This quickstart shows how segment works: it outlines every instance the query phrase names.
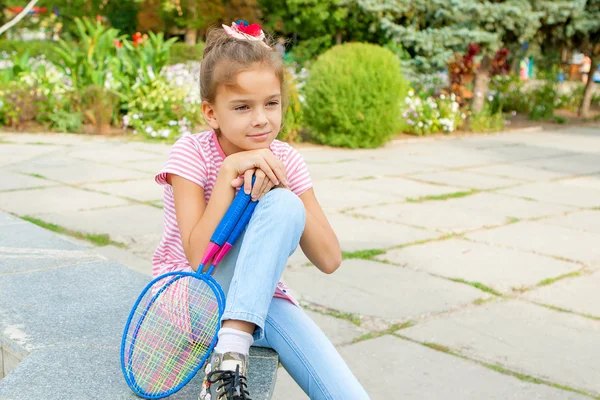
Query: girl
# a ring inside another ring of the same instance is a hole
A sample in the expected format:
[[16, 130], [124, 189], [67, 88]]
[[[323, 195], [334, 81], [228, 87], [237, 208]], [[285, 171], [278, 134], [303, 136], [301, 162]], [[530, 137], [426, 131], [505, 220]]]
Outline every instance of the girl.
[[[156, 177], [156, 181], [164, 186], [165, 231], [153, 259], [153, 274], [157, 276], [168, 271], [196, 269], [213, 232], [232, 201], [237, 189], [250, 193], [253, 201], [260, 200], [245, 232], [217, 269], [214, 275], [226, 294], [226, 306], [216, 348], [206, 364], [200, 400], [249, 399], [246, 378], [250, 345], [272, 348], [279, 354], [280, 362], [311, 399], [368, 399], [367, 395], [326, 336], [304, 312], [279, 280], [289, 257], [299, 244], [310, 261], [325, 274], [333, 273], [341, 264], [341, 253], [338, 241], [315, 197], [307, 167], [299, 153], [290, 146], [275, 139], [280, 130], [286, 102], [282, 60], [267, 43], [259, 25], [247, 25], [244, 21], [210, 31], [202, 60], [201, 79], [202, 112], [212, 131], [183, 136], [174, 144], [165, 167]], [[253, 188], [250, 180], [256, 177]]]

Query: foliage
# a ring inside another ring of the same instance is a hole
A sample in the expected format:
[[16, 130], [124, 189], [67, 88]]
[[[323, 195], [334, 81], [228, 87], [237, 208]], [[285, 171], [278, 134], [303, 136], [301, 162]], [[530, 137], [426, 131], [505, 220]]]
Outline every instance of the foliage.
[[4, 40], [0, 40], [0, 53], [6, 52], [5, 57], [14, 53], [18, 56], [25, 54], [27, 54], [32, 57], [44, 56], [45, 59], [53, 63], [58, 63], [61, 58], [55, 51], [58, 46], [57, 42], [36, 40], [28, 41]]
[[188, 45], [180, 42], [176, 42], [170, 47], [168, 64], [171, 65], [188, 62], [189, 61], [201, 61], [203, 55], [204, 47], [205, 46], [204, 42], [200, 42], [193, 46]]
[[300, 140], [300, 132], [303, 122], [303, 111], [300, 99], [300, 94], [296, 80], [290, 71], [286, 70], [285, 75], [285, 82], [288, 100], [287, 108], [285, 111], [283, 124], [277, 139], [288, 142], [294, 142]]
[[491, 78], [488, 95], [489, 107], [493, 114], [502, 110], [505, 112], [513, 112], [528, 114], [531, 110], [532, 104], [531, 93], [525, 87], [525, 81], [522, 81], [518, 76], [510, 75], [498, 75]]
[[501, 131], [504, 127], [505, 122], [504, 117], [502, 110], [493, 111], [488, 103], [482, 111], [476, 114], [471, 115], [470, 120], [470, 128], [472, 132], [488, 133]]
[[128, 112], [122, 119], [124, 129], [131, 129], [134, 134], [141, 134], [149, 138], [175, 138], [183, 134], [191, 132], [191, 127], [201, 121], [200, 110], [197, 101], [190, 101], [184, 89], [169, 84], [163, 76], [157, 76], [149, 85], [138, 83], [133, 89], [133, 95], [127, 107]]
[[461, 110], [455, 95], [453, 93], [448, 96], [443, 94], [436, 98], [429, 96], [424, 93], [417, 94], [411, 89], [406, 97], [402, 116], [408, 125], [404, 132], [420, 135], [427, 135], [441, 132], [446, 133], [451, 133], [461, 126], [466, 116]]
[[355, 148], [360, 147], [377, 147], [384, 143], [397, 131], [399, 124], [400, 104], [406, 96], [408, 86], [401, 73], [398, 59], [388, 50], [371, 44], [349, 43], [334, 47], [319, 57], [313, 65], [305, 87], [306, 105], [305, 115], [307, 124], [311, 129], [312, 138], [318, 142], [329, 145]]
[[548, 79], [540, 86], [532, 91], [531, 101], [532, 107], [529, 116], [530, 120], [548, 120], [553, 118], [555, 108], [558, 102], [557, 88], [555, 83], [552, 79]]

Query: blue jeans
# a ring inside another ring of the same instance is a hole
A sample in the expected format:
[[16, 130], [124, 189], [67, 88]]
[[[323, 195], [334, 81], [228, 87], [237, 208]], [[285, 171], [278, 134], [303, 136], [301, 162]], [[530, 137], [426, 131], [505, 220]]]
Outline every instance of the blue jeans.
[[283, 299], [272, 297], [289, 257], [297, 247], [305, 225], [305, 210], [302, 201], [293, 193], [284, 189], [273, 189], [260, 200], [245, 232], [218, 267], [213, 276], [222, 287], [227, 299], [223, 320], [234, 319], [255, 323], [254, 346], [272, 348], [278, 353], [282, 365], [311, 399], [360, 400], [369, 399], [367, 394], [330, 341], [321, 330], [302, 309]]

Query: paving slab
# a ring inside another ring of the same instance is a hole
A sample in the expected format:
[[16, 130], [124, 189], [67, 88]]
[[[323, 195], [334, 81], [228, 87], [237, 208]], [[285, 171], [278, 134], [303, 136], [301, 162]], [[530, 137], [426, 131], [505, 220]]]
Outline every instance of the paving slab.
[[600, 366], [597, 361], [597, 355], [600, 351], [600, 321], [552, 310], [532, 304], [516, 301], [510, 301], [474, 307], [400, 331], [401, 334], [418, 341], [434, 343], [448, 347], [472, 358], [490, 363], [503, 365], [509, 369], [553, 382], [589, 392], [596, 395], [600, 394]]
[[437, 237], [441, 236], [441, 234], [425, 230], [382, 221], [376, 221], [372, 219], [362, 218], [358, 218], [353, 216], [330, 212], [327, 215], [329, 221], [336, 233], [342, 249], [349, 252], [367, 249], [380, 249]]
[[13, 172], [6, 170], [0, 170], [0, 191], [16, 190], [42, 187], [55, 186], [59, 184], [57, 183], [36, 177], [31, 176]]
[[569, 156], [577, 154], [577, 153], [551, 147], [547, 147], [543, 144], [527, 144], [521, 143], [514, 146], [500, 146], [486, 149], [482, 151], [498, 162], [512, 162], [525, 160], [548, 159], [559, 156]]
[[391, 321], [399, 321], [425, 314], [452, 309], [471, 302], [478, 298], [486, 297], [485, 293], [470, 286], [445, 280], [420, 272], [377, 262], [357, 259], [344, 260], [338, 270], [330, 275], [324, 274], [315, 268], [287, 268], [283, 275], [285, 282], [302, 299], [336, 310], [364, 315], [381, 317]]
[[542, 132], [513, 134], [513, 133], [496, 135], [491, 139], [500, 142], [517, 142], [523, 144], [529, 144], [567, 151], [583, 153], [597, 153], [600, 148], [600, 137], [598, 127], [583, 127], [569, 126], [564, 128], [550, 131], [547, 130]]
[[576, 230], [586, 231], [591, 233], [600, 234], [600, 210], [584, 210], [586, 211], [576, 212], [561, 216], [544, 219], [540, 220], [541, 223], [547, 224], [556, 225]]
[[[376, 179], [360, 180], [353, 183], [352, 187], [362, 191], [367, 191], [373, 193], [385, 193], [393, 195], [397, 197], [398, 201], [407, 198], [417, 198], [425, 196], [438, 195], [442, 195], [461, 191], [462, 189], [456, 187], [424, 183], [408, 179], [396, 177], [386, 177]], [[353, 192], [356, 196], [360, 196], [359, 192]]]
[[124, 168], [96, 162], [72, 158], [71, 158], [62, 153], [36, 158], [28, 161], [12, 164], [11, 169], [20, 172], [35, 174], [39, 174], [49, 179], [70, 184], [79, 184], [114, 180], [135, 179], [150, 178], [148, 173], [130, 170]]
[[[105, 261], [97, 261], [67, 267], [43, 270], [39, 270], [34, 273], [19, 273], [2, 276], [0, 280], [0, 301], [3, 311], [8, 313], [0, 321], [0, 331], [5, 333], [9, 326], [25, 326], [19, 344], [28, 350], [49, 346], [81, 344], [103, 346], [119, 346], [123, 328], [135, 299], [149, 281], [148, 277], [134, 273], [118, 264]], [[19, 337], [7, 337], [18, 342]], [[31, 317], [34, 309], [36, 317]]]
[[541, 287], [524, 294], [523, 298], [540, 303], [546, 304], [588, 315], [600, 318], [600, 293], [598, 289], [600, 286], [600, 272], [596, 272], [590, 275], [586, 274], [576, 277], [568, 278], [555, 282], [551, 285]]
[[154, 176], [158, 172], [163, 169], [168, 159], [168, 156], [163, 156], [165, 157], [161, 158], [150, 160], [130, 162], [123, 164], [123, 167], [130, 168], [136, 170], [148, 172], [152, 177], [152, 181]]
[[0, 194], [0, 209], [19, 215], [33, 215], [41, 213], [69, 213], [92, 208], [117, 206], [130, 204], [130, 201], [116, 197], [75, 188], [71, 187], [59, 186], [61, 187], [52, 187], [23, 191], [7, 192]]
[[158, 201], [163, 199], [163, 187], [157, 184], [153, 179], [147, 178], [148, 179], [118, 182], [90, 184], [82, 185], [81, 187], [105, 193], [124, 197], [142, 202], [147, 201]]
[[133, 147], [126, 142], [121, 142], [115, 141], [101, 144], [99, 146], [92, 148], [80, 148], [69, 151], [69, 157], [102, 163], [108, 163], [116, 165], [121, 165], [130, 162], [141, 162], [156, 158], [156, 153], [145, 151], [142, 149]]
[[524, 181], [538, 181], [549, 180], [568, 176], [569, 174], [552, 171], [544, 170], [537, 168], [515, 164], [497, 164], [493, 165], [483, 166], [468, 169], [464, 171], [470, 171], [475, 173], [507, 178]]
[[581, 265], [523, 251], [492, 246], [487, 244], [472, 242], [460, 239], [450, 239], [441, 241], [427, 243], [389, 251], [385, 254], [375, 258], [389, 261], [419, 271], [424, 271], [449, 278], [457, 278], [473, 282], [478, 282], [501, 292], [508, 293], [515, 289], [534, 285], [545, 279], [555, 277], [581, 269]]
[[[65, 346], [37, 350], [23, 360], [16, 369], [0, 382], [0, 398], [20, 400], [44, 398], [49, 399], [101, 398], [112, 399], [140, 399], [128, 388], [121, 371], [118, 346], [85, 345], [81, 346]], [[274, 382], [271, 376], [262, 376], [259, 371], [269, 371], [277, 368], [277, 358], [273, 353], [254, 347], [250, 351], [248, 381], [253, 399], [268, 400]], [[200, 371], [184, 388], [168, 398], [176, 400], [197, 400], [204, 374]]]
[[[52, 213], [39, 213], [34, 215], [44, 221], [56, 224], [73, 230], [101, 234], [109, 234], [112, 240], [129, 245], [155, 239], [157, 235], [162, 235], [164, 226], [162, 210], [148, 205], [135, 204], [116, 207], [79, 211], [67, 211]], [[159, 243], [155, 242], [154, 247]]]
[[521, 165], [569, 175], [579, 175], [600, 173], [600, 158], [599, 153], [593, 153], [589, 154], [581, 153], [573, 153], [573, 155], [562, 157], [557, 157], [535, 160], [530, 160], [516, 163], [517, 165]]
[[[439, 399], [474, 400], [484, 399], [497, 400], [512, 399], [516, 400], [543, 399], [574, 399], [582, 400], [588, 397], [547, 386], [521, 381], [516, 378], [493, 371], [477, 363], [434, 350], [424, 346], [388, 335], [341, 348], [340, 352], [364, 387], [368, 388], [371, 399], [410, 399], [419, 400], [428, 399], [435, 400]], [[390, 374], [394, 377], [391, 385]]]
[[57, 151], [57, 147], [50, 145], [30, 145], [24, 144], [2, 143], [0, 141], [0, 166], [11, 166], [21, 163], [33, 162], [37, 158], [50, 153]]
[[587, 177], [549, 182], [526, 184], [521, 186], [503, 189], [497, 192], [516, 196], [527, 197], [550, 203], [555, 203], [581, 207], [600, 207], [600, 176]]
[[600, 248], [598, 244], [600, 240], [600, 235], [536, 222], [523, 222], [485, 231], [470, 233], [466, 237], [476, 241], [506, 246], [514, 248], [532, 251], [542, 254], [565, 258], [585, 263], [592, 263], [600, 261]]
[[375, 218], [379, 220], [396, 222], [449, 233], [462, 232], [480, 228], [501, 225], [514, 218], [529, 218], [560, 214], [566, 211], [571, 211], [571, 207], [560, 205], [539, 203], [517, 198], [484, 192], [460, 198], [452, 198], [442, 201], [427, 201], [420, 203], [411, 203], [395, 204], [364, 208], [353, 210], [356, 214]]
[[27, 222], [20, 218], [7, 213], [0, 210], [0, 227], [5, 228], [3, 229], [7, 230], [6, 226], [18, 224], [26, 224]]
[[330, 341], [336, 346], [352, 343], [352, 341], [369, 332], [347, 320], [326, 315], [320, 313], [305, 309], [305, 311], [308, 315], [319, 327], [325, 334]]
[[273, 400], [309, 400], [308, 394], [307, 396], [300, 387], [293, 379], [285, 369], [281, 366], [279, 366], [277, 374], [277, 379], [275, 389], [273, 396]]
[[0, 247], [0, 276], [28, 271], [38, 271], [36, 270], [59, 268], [69, 266], [77, 265], [92, 261], [99, 261], [103, 259], [96, 254], [82, 250], [69, 250], [49, 249]]
[[475, 173], [468, 170], [459, 170], [457, 171], [441, 171], [426, 173], [413, 174], [409, 177], [424, 181], [462, 188], [477, 189], [492, 189], [517, 185], [523, 182], [518, 180], [494, 176]]
[[135, 271], [148, 276], [152, 276], [152, 257], [143, 257], [134, 253], [133, 251], [111, 245], [99, 247], [94, 247], [94, 251], [100, 255], [111, 261], [117, 262]]
[[[0, 224], [0, 247], [6, 251], [19, 251], [16, 249], [28, 249], [22, 252], [30, 251], [33, 255], [37, 249], [41, 249], [61, 251], [73, 251], [80, 250], [80, 247], [71, 241], [56, 235], [50, 231], [15, 218], [13, 216], [4, 219], [7, 223]], [[6, 216], [8, 215], [0, 211], [0, 216]]]
[[314, 193], [321, 207], [326, 211], [332, 211], [355, 207], [366, 206], [381, 203], [393, 202], [403, 200], [389, 193], [375, 192], [355, 191], [352, 186], [351, 182], [339, 180], [319, 180], [313, 182]]
[[313, 179], [324, 179], [343, 178], [353, 180], [358, 180], [371, 177], [394, 176], [401, 175], [407, 173], [423, 171], [433, 169], [421, 165], [404, 163], [400, 165], [396, 165], [370, 160], [353, 160], [334, 163], [320, 164], [308, 164], [309, 171]]

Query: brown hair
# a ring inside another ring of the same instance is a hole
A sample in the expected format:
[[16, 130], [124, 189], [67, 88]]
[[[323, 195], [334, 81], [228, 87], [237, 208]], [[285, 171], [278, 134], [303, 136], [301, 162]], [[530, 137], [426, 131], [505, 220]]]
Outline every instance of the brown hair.
[[286, 110], [287, 99], [285, 87], [284, 68], [281, 57], [272, 47], [272, 38], [267, 37], [264, 42], [238, 39], [228, 36], [222, 27], [212, 29], [208, 32], [201, 65], [200, 82], [200, 90], [201, 100], [214, 103], [217, 89], [219, 85], [235, 85], [237, 74], [250, 69], [256, 64], [272, 68], [280, 82], [282, 94], [282, 111]]

